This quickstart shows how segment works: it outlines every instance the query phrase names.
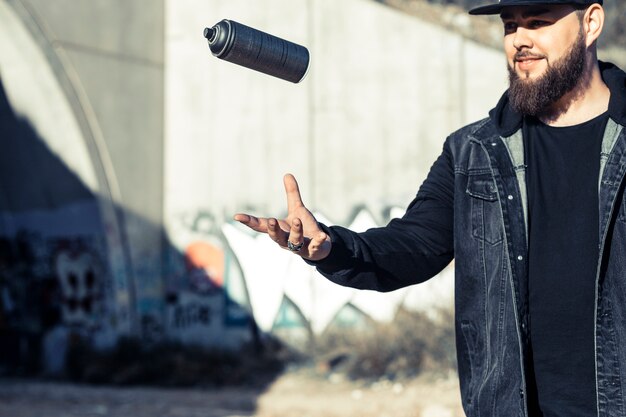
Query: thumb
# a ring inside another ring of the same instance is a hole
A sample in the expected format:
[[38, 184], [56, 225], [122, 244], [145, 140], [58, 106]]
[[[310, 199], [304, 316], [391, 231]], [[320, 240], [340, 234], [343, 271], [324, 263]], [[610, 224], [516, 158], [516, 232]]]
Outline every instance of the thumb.
[[287, 204], [288, 212], [290, 213], [297, 208], [304, 206], [299, 189], [298, 184], [294, 176], [288, 173], [284, 176], [283, 180], [287, 199]]

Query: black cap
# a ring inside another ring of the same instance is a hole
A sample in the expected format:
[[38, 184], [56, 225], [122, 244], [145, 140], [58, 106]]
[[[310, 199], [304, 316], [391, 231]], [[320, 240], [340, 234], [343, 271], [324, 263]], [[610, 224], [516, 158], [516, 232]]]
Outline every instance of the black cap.
[[567, 4], [572, 5], [579, 5], [583, 6], [597, 3], [602, 5], [602, 0], [501, 0], [497, 3], [480, 6], [469, 10], [469, 14], [474, 15], [484, 15], [499, 14], [505, 7], [520, 6], [547, 5], [563, 5]]

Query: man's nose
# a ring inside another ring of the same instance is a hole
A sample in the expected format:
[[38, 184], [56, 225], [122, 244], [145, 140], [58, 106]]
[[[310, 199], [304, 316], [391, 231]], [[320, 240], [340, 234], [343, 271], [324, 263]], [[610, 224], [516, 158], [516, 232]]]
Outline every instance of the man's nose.
[[522, 50], [524, 47], [529, 49], [533, 47], [533, 43], [531, 33], [531, 31], [527, 29], [522, 27], [518, 27], [515, 33], [513, 43], [514, 47], [518, 50]]

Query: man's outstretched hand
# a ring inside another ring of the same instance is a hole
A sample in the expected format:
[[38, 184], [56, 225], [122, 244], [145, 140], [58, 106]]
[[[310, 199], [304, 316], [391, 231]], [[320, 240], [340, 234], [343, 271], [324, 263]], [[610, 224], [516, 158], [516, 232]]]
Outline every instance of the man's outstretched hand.
[[240, 213], [235, 215], [234, 219], [258, 232], [265, 233], [282, 248], [289, 250], [305, 259], [316, 261], [323, 259], [330, 253], [331, 241], [329, 237], [319, 226], [314, 216], [303, 204], [296, 179], [290, 174], [285, 174], [284, 183], [287, 199], [288, 214], [286, 219], [280, 220], [273, 218], [260, 218], [247, 214]]

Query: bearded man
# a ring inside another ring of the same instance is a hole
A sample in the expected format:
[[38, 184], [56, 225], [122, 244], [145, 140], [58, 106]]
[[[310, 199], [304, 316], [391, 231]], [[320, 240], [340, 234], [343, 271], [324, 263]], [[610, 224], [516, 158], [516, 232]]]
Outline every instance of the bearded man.
[[626, 416], [626, 200], [624, 196], [626, 159], [626, 74], [612, 64], [598, 62], [596, 47], [605, 19], [601, 0], [501, 0], [497, 3], [472, 9], [469, 14], [500, 14], [504, 29], [504, 44], [511, 86], [487, 118], [452, 133], [405, 215], [384, 227], [356, 233], [341, 227], [320, 225], [303, 204], [294, 177], [285, 176], [289, 217], [283, 220], [236, 214], [235, 219], [259, 232], [266, 233], [282, 247], [302, 257], [333, 282], [357, 288], [389, 291], [428, 280], [455, 259], [455, 314], [457, 354], [463, 406], [468, 417], [506, 416], [585, 417]]

